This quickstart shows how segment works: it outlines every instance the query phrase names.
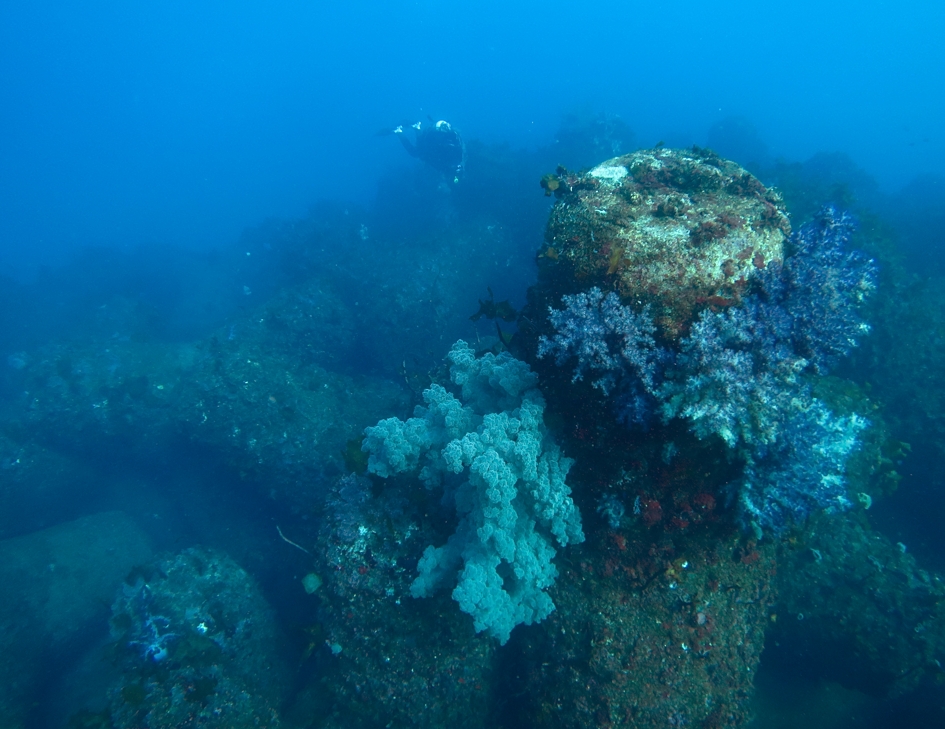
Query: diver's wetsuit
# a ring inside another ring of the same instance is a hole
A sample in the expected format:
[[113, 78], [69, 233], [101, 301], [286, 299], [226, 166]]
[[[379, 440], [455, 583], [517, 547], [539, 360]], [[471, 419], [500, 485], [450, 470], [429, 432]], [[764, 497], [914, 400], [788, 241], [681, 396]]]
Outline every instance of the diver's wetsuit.
[[411, 142], [400, 127], [396, 130], [401, 142], [408, 153], [433, 167], [457, 183], [464, 172], [465, 160], [465, 146], [459, 134], [445, 121], [438, 121], [434, 126], [422, 126], [420, 122], [412, 126], [416, 131], [416, 142]]

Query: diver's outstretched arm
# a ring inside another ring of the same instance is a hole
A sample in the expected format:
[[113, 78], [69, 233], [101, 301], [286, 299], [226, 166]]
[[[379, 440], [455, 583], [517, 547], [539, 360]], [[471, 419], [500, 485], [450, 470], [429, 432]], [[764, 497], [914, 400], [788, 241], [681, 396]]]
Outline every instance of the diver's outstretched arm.
[[418, 153], [416, 145], [411, 141], [407, 137], [403, 132], [401, 132], [396, 134], [404, 148], [412, 157], [418, 157]]

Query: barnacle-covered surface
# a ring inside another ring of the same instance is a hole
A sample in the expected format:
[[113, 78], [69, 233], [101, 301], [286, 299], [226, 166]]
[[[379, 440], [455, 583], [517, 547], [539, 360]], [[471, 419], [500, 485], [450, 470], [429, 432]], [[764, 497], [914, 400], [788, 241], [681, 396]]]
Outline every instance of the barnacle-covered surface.
[[641, 151], [608, 160], [579, 175], [560, 169], [555, 193], [559, 200], [553, 209], [545, 235], [550, 251], [544, 268], [563, 267], [574, 280], [571, 290], [593, 287], [616, 290], [624, 300], [652, 304], [657, 321], [669, 336], [676, 336], [697, 311], [707, 305], [725, 306], [737, 299], [752, 271], [765, 268], [770, 262], [782, 260], [790, 225], [779, 195], [738, 165], [702, 149], [681, 150], [659, 148]]

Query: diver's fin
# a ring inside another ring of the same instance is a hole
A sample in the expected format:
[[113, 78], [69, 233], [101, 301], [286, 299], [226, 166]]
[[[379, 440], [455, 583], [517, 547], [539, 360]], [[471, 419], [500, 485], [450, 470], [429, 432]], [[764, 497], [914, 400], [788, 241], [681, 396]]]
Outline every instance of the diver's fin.
[[402, 133], [403, 129], [403, 125], [398, 125], [398, 126], [391, 128], [390, 127], [379, 130], [374, 136], [381, 137], [388, 136], [394, 134]]
[[386, 127], [378, 131], [375, 136], [380, 137], [403, 133], [405, 128], [411, 127], [416, 128], [420, 128], [415, 124], [413, 124], [409, 121], [403, 121], [392, 127]]

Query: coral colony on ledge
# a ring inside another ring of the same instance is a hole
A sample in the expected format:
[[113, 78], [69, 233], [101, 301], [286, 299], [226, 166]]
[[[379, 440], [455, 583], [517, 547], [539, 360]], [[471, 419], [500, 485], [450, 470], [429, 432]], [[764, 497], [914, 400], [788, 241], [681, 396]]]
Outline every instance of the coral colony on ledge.
[[618, 296], [595, 287], [586, 292], [562, 297], [565, 309], [548, 311], [555, 335], [539, 339], [538, 357], [553, 356], [559, 366], [572, 362], [574, 382], [590, 375], [604, 395], [611, 395], [620, 420], [630, 423], [644, 423], [647, 413], [656, 408], [665, 421], [682, 417], [701, 440], [716, 435], [745, 462], [743, 480], [731, 486], [740, 506], [744, 523], [760, 537], [765, 530], [777, 534], [818, 509], [839, 510], [849, 506], [843, 475], [847, 456], [857, 447], [857, 435], [868, 423], [858, 415], [838, 416], [813, 395], [805, 372], [823, 374], [870, 329], [858, 314], [859, 304], [875, 289], [875, 266], [870, 259], [844, 249], [854, 228], [849, 216], [827, 207], [817, 219], [790, 237], [788, 248], [794, 252], [781, 264], [774, 262], [750, 275], [748, 292], [739, 304], [718, 310], [704, 309], [674, 352], [658, 347], [652, 334], [657, 330], [646, 306], [638, 313], [621, 304]]
[[[853, 227], [850, 217], [829, 208], [787, 241], [791, 256], [753, 272], [740, 303], [717, 310], [705, 308], [674, 348], [657, 344], [658, 329], [647, 305], [636, 311], [597, 287], [561, 298], [565, 308], [547, 312], [555, 334], [539, 338], [537, 356], [571, 368], [573, 383], [587, 378], [611, 403], [617, 419], [629, 426], [647, 426], [652, 419], [684, 419], [699, 440], [717, 436], [743, 464], [741, 477], [729, 487], [744, 526], [760, 539], [765, 532], [777, 535], [817, 510], [834, 511], [850, 507], [844, 476], [847, 457], [858, 447], [858, 434], [869, 422], [858, 414], [837, 415], [813, 394], [808, 373], [823, 374], [869, 330], [857, 307], [874, 288], [874, 262], [846, 249]], [[526, 364], [504, 353], [477, 358], [468, 344], [459, 340], [449, 353], [451, 381], [461, 390], [462, 401], [436, 383], [422, 393], [424, 402], [407, 421], [389, 418], [367, 429], [363, 449], [370, 454], [368, 470], [380, 477], [415, 471], [429, 490], [442, 490], [459, 518], [458, 527], [444, 546], [426, 548], [410, 593], [423, 598], [446, 586], [477, 627], [506, 643], [514, 626], [542, 621], [555, 607], [546, 592], [556, 578], [553, 541], [563, 547], [584, 540], [580, 516], [564, 480], [572, 463], [551, 440], [543, 423], [544, 400], [537, 388], [537, 377]], [[601, 511], [612, 525], [621, 522], [610, 502]]]

